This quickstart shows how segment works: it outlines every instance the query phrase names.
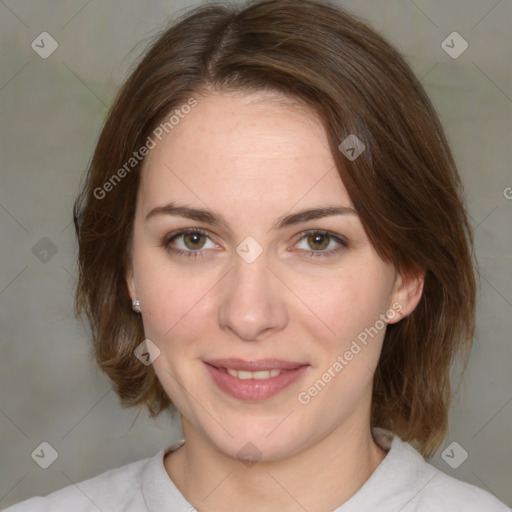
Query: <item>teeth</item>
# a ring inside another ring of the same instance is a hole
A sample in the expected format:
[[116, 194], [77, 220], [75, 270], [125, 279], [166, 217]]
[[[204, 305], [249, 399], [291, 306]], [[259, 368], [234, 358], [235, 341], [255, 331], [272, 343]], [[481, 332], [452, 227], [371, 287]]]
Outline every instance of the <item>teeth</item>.
[[266, 379], [278, 376], [281, 372], [281, 370], [277, 369], [263, 370], [254, 372], [241, 370], [231, 369], [226, 369], [227, 373], [232, 376], [242, 380], [253, 379]]

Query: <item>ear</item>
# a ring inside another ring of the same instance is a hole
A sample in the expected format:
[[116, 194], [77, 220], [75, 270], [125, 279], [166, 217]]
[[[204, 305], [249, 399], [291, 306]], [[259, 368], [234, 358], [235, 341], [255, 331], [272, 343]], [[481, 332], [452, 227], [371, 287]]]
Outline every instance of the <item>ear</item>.
[[424, 285], [425, 271], [410, 272], [397, 273], [395, 284], [392, 296], [392, 302], [390, 306], [400, 314], [389, 319], [388, 323], [396, 323], [413, 312], [421, 299]]
[[132, 300], [137, 298], [137, 294], [136, 290], [135, 281], [133, 273], [133, 270], [131, 262], [129, 262], [126, 269], [125, 278], [129, 295]]

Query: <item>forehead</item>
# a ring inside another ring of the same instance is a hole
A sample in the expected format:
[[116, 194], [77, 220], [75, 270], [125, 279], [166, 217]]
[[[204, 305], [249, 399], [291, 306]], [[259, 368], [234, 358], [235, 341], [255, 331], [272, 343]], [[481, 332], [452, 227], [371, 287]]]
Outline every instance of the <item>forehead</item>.
[[177, 200], [197, 203], [201, 199], [205, 203], [230, 201], [238, 204], [256, 201], [262, 208], [264, 199], [269, 203], [279, 198], [282, 206], [291, 208], [297, 201], [332, 202], [351, 206], [335, 166], [325, 130], [317, 114], [310, 108], [273, 93], [242, 94], [216, 94], [196, 97], [197, 105], [176, 124], [151, 151], [145, 160], [140, 193], [144, 202], [167, 202]]

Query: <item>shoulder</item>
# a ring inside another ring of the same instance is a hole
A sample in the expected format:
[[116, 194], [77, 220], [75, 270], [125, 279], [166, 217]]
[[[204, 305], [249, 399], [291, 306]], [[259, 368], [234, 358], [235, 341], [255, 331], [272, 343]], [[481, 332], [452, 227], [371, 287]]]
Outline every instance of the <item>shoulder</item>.
[[[462, 510], [466, 512], [510, 512], [512, 510], [490, 493], [476, 486], [452, 477], [436, 468], [424, 459], [414, 447], [395, 436], [392, 443], [395, 456], [394, 460], [395, 480], [400, 489], [394, 489], [402, 494], [403, 506], [403, 512], [445, 512], [456, 510]], [[400, 473], [404, 476], [397, 477], [396, 473]]]
[[476, 486], [454, 478], [441, 471], [425, 460], [421, 454], [410, 444], [404, 441], [398, 436], [389, 431], [374, 427], [373, 432], [375, 441], [388, 452], [383, 461], [368, 481], [341, 512], [358, 512], [362, 510], [396, 511], [407, 512], [451, 512], [455, 511], [472, 512], [512, 512], [509, 508], [490, 493]]
[[[144, 473], [149, 462], [159, 455], [158, 453], [155, 457], [140, 460], [115, 469], [107, 471], [87, 480], [67, 486], [44, 497], [37, 496], [26, 500], [7, 508], [3, 512], [62, 512], [72, 510], [76, 512], [89, 512], [101, 510], [106, 512], [112, 510], [128, 510], [127, 506], [134, 510], [144, 510], [141, 488]], [[140, 503], [140, 507], [136, 506]]]
[[476, 486], [452, 477], [435, 468], [426, 462], [423, 463], [428, 467], [430, 476], [427, 483], [422, 491], [418, 495], [416, 508], [410, 509], [418, 512], [464, 510], [464, 512], [509, 512], [512, 510], [488, 492]]

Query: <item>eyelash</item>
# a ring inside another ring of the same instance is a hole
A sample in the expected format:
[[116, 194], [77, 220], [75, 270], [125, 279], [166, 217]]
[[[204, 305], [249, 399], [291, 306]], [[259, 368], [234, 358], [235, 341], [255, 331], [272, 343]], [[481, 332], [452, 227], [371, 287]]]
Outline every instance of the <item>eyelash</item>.
[[[182, 250], [171, 247], [171, 242], [180, 237], [189, 234], [199, 234], [211, 238], [208, 232], [199, 228], [189, 228], [171, 234], [165, 237], [163, 244], [164, 248], [168, 251], [177, 254], [195, 258], [204, 256], [204, 250]], [[311, 258], [328, 257], [338, 253], [339, 252], [348, 247], [347, 241], [343, 238], [331, 232], [323, 230], [311, 230], [304, 232], [299, 240], [299, 242], [311, 235], [319, 235], [326, 236], [340, 244], [336, 249], [332, 249], [328, 251], [315, 250], [305, 251], [301, 251], [308, 253]]]

